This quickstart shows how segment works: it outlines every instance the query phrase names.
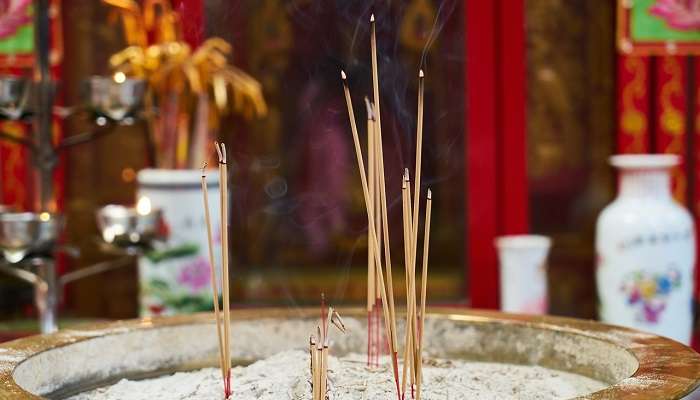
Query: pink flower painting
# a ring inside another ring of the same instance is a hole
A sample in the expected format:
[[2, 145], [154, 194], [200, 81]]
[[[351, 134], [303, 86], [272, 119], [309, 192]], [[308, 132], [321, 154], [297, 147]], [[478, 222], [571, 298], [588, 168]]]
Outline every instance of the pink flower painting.
[[678, 30], [696, 30], [700, 29], [700, 0], [657, 0], [649, 10], [651, 14], [662, 19], [672, 28]]
[[31, 21], [31, 16], [28, 11], [28, 7], [32, 4], [32, 0], [0, 0], [0, 40], [11, 36], [15, 34], [19, 28]]

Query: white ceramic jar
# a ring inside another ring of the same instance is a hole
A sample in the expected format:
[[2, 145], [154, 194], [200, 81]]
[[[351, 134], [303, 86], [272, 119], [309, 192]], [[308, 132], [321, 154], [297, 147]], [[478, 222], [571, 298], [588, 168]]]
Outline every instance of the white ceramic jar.
[[500, 272], [500, 309], [505, 312], [542, 315], [547, 313], [548, 306], [546, 262], [551, 244], [551, 239], [545, 236], [535, 235], [509, 235], [495, 238], [495, 246], [498, 252]]
[[[137, 177], [139, 198], [147, 197], [153, 207], [162, 209], [167, 235], [167, 241], [152, 252], [139, 258], [140, 312], [141, 316], [178, 314], [210, 310], [213, 306], [210, 278], [211, 278], [206, 228], [200, 170], [145, 169], [140, 171]], [[218, 171], [207, 171], [207, 183], [217, 269], [217, 279], [221, 277], [219, 263], [221, 248], [220, 243], [221, 225], [219, 221], [220, 212]]]
[[603, 210], [597, 221], [596, 242], [597, 267], [596, 272], [600, 318], [605, 322], [634, 328], [669, 337], [686, 344], [690, 342], [693, 318], [692, 311], [692, 298], [694, 278], [695, 251], [694, 226], [690, 213], [672, 198], [670, 169], [680, 163], [677, 155], [618, 155], [611, 157], [610, 163], [619, 170], [619, 190], [617, 198]]

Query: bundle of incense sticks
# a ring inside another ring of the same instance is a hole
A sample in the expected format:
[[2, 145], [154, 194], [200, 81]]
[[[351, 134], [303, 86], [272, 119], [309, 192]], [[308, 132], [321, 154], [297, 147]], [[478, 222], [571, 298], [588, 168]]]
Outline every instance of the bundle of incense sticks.
[[[408, 169], [405, 173], [402, 185], [404, 227], [404, 252], [406, 271], [407, 310], [403, 376], [399, 379], [398, 366], [396, 326], [391, 265], [390, 242], [387, 215], [387, 204], [382, 135], [376, 44], [376, 29], [374, 15], [370, 18], [373, 103], [366, 99], [368, 122], [368, 150], [369, 176], [365, 168], [351, 97], [345, 72], [341, 70], [341, 75], [365, 202], [368, 218], [368, 289], [367, 293], [368, 329], [368, 364], [372, 364], [374, 344], [377, 339], [373, 334], [373, 315], [377, 302], [374, 291], [378, 291], [383, 312], [387, 340], [392, 363], [398, 399], [405, 398], [408, 370], [410, 375], [412, 397], [420, 397], [422, 350], [422, 334], [424, 321], [427, 285], [427, 262], [429, 242], [429, 230], [432, 195], [428, 189], [424, 242], [420, 314], [417, 309], [415, 267], [417, 255], [419, 205], [422, 151], [424, 82], [424, 71], [419, 71], [418, 98], [417, 135], [414, 197], [415, 201], [412, 205], [409, 189]], [[382, 260], [385, 267], [382, 272]], [[382, 243], [384, 254], [382, 259]]]
[[403, 221], [404, 231], [404, 250], [406, 270], [405, 280], [407, 297], [406, 334], [404, 356], [402, 393], [405, 397], [407, 381], [406, 374], [410, 370], [410, 378], [412, 398], [420, 397], [420, 382], [422, 378], [418, 376], [422, 368], [422, 332], [424, 319], [427, 285], [427, 261], [429, 238], [429, 231], [432, 196], [430, 189], [428, 189], [426, 207], [426, 232], [424, 236], [424, 268], [422, 274], [420, 324], [417, 308], [415, 273], [417, 258], [418, 236], [418, 221], [420, 209], [420, 190], [422, 155], [423, 123], [424, 93], [424, 73], [421, 68], [418, 75], [418, 84], [416, 146], [415, 183], [413, 202], [411, 198], [410, 187], [410, 180], [408, 168], [405, 169], [402, 187]]
[[214, 142], [219, 162], [220, 202], [221, 211], [220, 215], [222, 252], [222, 276], [221, 283], [223, 302], [223, 323], [220, 310], [214, 255], [213, 237], [205, 170], [206, 162], [202, 168], [202, 176], [201, 181], [204, 203], [205, 215], [210, 263], [211, 282], [219, 350], [219, 361], [222, 375], [225, 399], [231, 395], [231, 360], [230, 337], [230, 312], [228, 246], [228, 212], [227, 163], [225, 144]]
[[316, 335], [312, 334], [309, 340], [311, 382], [312, 400], [323, 400], [327, 398], [328, 388], [328, 359], [330, 343], [330, 338], [329, 325], [334, 325], [341, 333], [345, 333], [345, 326], [338, 312], [331, 307], [326, 308], [324, 303], [320, 324], [316, 327]]
[[[378, 270], [374, 260], [374, 253], [378, 251], [368, 236], [368, 270], [367, 301], [367, 338], [368, 342], [367, 355], [367, 366], [372, 367], [378, 367], [381, 348], [380, 321], [381, 297], [377, 283]], [[374, 207], [375, 225], [378, 231], [377, 237], [380, 247], [382, 242], [381, 227], [381, 211], [380, 183], [377, 171], [377, 153], [381, 144], [377, 139], [375, 132], [376, 121], [374, 116], [373, 105], [365, 95], [365, 103], [367, 111], [367, 138], [369, 199], [372, 207]]]

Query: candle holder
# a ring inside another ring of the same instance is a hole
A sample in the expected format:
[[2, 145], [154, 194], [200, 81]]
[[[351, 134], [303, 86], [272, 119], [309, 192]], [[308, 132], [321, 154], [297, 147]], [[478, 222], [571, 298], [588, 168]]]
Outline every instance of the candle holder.
[[29, 108], [32, 89], [32, 82], [27, 78], [19, 76], [0, 76], [0, 115], [11, 120], [18, 120], [25, 116]]
[[56, 240], [64, 224], [63, 216], [44, 212], [40, 213], [24, 212], [6, 212], [0, 214], [0, 248], [5, 259], [10, 263], [16, 263], [20, 262], [29, 256], [43, 257], [50, 256]]
[[159, 209], [151, 209], [149, 200], [144, 196], [136, 207], [130, 207], [119, 205], [108, 205], [101, 208], [96, 212], [96, 218], [98, 227], [101, 233], [102, 239], [108, 244], [122, 248], [141, 247], [149, 247], [153, 240], [158, 239], [160, 229], [162, 225], [162, 211]]
[[134, 257], [143, 253], [158, 237], [162, 216], [161, 209], [150, 209], [150, 204], [145, 197], [135, 208], [115, 205], [103, 206], [97, 213], [97, 220], [104, 241], [118, 249], [118, 258], [95, 264], [58, 276], [55, 267], [55, 252], [70, 250], [70, 248], [57, 246], [56, 241], [64, 226], [64, 220], [61, 215], [45, 213], [15, 212], [0, 212], [0, 246], [4, 259], [0, 259], [0, 272], [14, 277], [33, 285], [35, 302], [39, 315], [40, 329], [42, 333], [50, 333], [57, 330], [57, 309], [63, 287], [71, 282], [118, 268], [134, 265]]
[[137, 112], [141, 107], [145, 92], [146, 85], [145, 81], [137, 79], [127, 78], [122, 74], [116, 74], [113, 76], [93, 76], [86, 80], [84, 84], [84, 96], [87, 102], [87, 106], [96, 116], [96, 124], [103, 125], [106, 123], [105, 118], [112, 122], [124, 123], [128, 124], [132, 123]]
[[35, 303], [39, 313], [40, 327], [42, 332], [49, 333], [56, 330], [56, 312], [58, 301], [57, 279], [53, 254], [56, 248], [55, 243], [64, 225], [64, 219], [60, 214], [21, 212], [6, 212], [0, 214], [0, 245], [6, 264], [0, 264], [0, 271], [25, 281], [33, 285], [35, 290]]

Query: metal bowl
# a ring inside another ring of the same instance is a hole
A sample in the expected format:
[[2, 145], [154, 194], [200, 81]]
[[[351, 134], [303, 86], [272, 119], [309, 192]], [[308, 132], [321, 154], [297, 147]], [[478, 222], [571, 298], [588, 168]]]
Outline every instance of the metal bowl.
[[[637, 400], [680, 399], [692, 392], [700, 383], [700, 356], [688, 347], [669, 339], [629, 329], [576, 319], [517, 315], [453, 308], [431, 309], [426, 315], [425, 338], [426, 352], [444, 358], [537, 365], [583, 375], [609, 384], [608, 388], [586, 395], [586, 399], [620, 399], [633, 398]], [[18, 340], [0, 345], [0, 398], [7, 400], [61, 399], [76, 393], [115, 382], [124, 377], [135, 379], [217, 365], [217, 339], [213, 316], [208, 314], [102, 323]], [[318, 308], [268, 309], [232, 309], [232, 330], [236, 336], [232, 350], [232, 359], [241, 364], [268, 357], [280, 351], [304, 347], [308, 342], [308, 335], [318, 323]], [[358, 309], [341, 309], [348, 332], [334, 337], [333, 352], [338, 355], [364, 351], [366, 344], [366, 311]]]
[[17, 263], [29, 255], [35, 255], [39, 256], [50, 255], [52, 248], [62, 229], [64, 220], [61, 215], [44, 212], [40, 213], [26, 212], [9, 212], [0, 214], [0, 247], [6, 260], [11, 263]]
[[162, 211], [159, 209], [153, 209], [143, 213], [139, 213], [135, 207], [129, 207], [121, 205], [108, 205], [99, 209], [96, 213], [97, 225], [105, 242], [118, 245], [131, 245], [146, 244], [158, 236], [159, 230], [162, 220]]
[[119, 82], [112, 76], [92, 76], [84, 83], [85, 99], [91, 109], [97, 114], [108, 118], [115, 121], [121, 121], [128, 117], [132, 116], [141, 106], [145, 91], [146, 85], [145, 81], [139, 79], [125, 78], [119, 80]]
[[10, 119], [15, 120], [21, 118], [30, 102], [29, 100], [31, 95], [32, 83], [30, 79], [24, 77], [14, 76], [0, 76], [0, 114]]

